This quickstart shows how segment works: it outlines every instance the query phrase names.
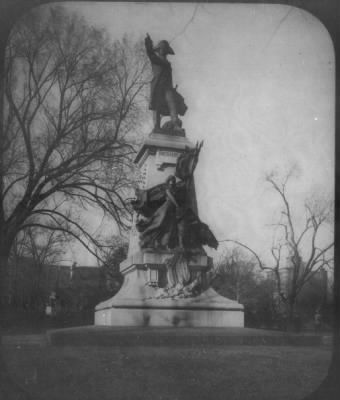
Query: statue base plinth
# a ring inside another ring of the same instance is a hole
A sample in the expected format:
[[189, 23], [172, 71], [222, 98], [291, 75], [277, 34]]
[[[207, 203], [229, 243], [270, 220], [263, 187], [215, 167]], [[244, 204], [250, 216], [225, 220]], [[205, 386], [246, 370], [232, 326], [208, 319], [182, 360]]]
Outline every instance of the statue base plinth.
[[182, 128], [173, 129], [171, 128], [161, 127], [163, 128], [154, 128], [152, 132], [153, 133], [164, 135], [180, 136], [185, 137], [185, 130]]
[[[160, 289], [165, 270], [165, 260], [174, 253], [167, 251], [150, 251], [138, 252], [121, 264], [121, 271], [124, 275], [124, 282], [119, 292], [112, 298], [97, 305], [95, 311], [95, 325], [124, 326], [165, 326], [194, 327], [244, 327], [244, 307], [239, 303], [221, 296], [213, 288], [208, 288], [196, 296], [188, 297], [165, 297], [158, 298], [157, 295]], [[202, 273], [204, 282], [205, 273], [211, 266], [211, 259], [204, 254], [196, 254], [188, 264], [190, 271], [195, 274]]]

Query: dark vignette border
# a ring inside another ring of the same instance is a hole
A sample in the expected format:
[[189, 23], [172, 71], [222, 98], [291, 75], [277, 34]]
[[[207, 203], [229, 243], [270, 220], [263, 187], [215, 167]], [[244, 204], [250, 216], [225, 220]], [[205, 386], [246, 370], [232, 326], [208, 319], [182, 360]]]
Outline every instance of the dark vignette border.
[[[340, 112], [339, 108], [340, 98], [340, 80], [339, 76], [340, 52], [339, 46], [340, 30], [340, 5], [339, 0], [238, 0], [231, 0], [227, 1], [223, 0], [212, 1], [208, 0], [204, 1], [199, 0], [198, 2], [242, 4], [278, 4], [292, 6], [303, 9], [316, 17], [324, 24], [328, 31], [332, 40], [335, 51], [336, 68], [335, 129], [335, 252], [334, 275], [334, 287], [333, 296], [334, 306], [333, 317], [334, 321], [333, 328], [333, 349], [331, 362], [329, 368], [327, 377], [315, 391], [312, 395], [308, 396], [303, 400], [329, 400], [339, 398], [340, 391], [339, 389], [340, 355], [340, 289], [339, 285], [340, 255], [340, 138]], [[33, 7], [50, 3], [61, 3], [69, 0], [0, 0], [0, 125], [2, 125], [3, 91], [4, 58], [6, 45], [9, 33], [12, 27], [20, 16]], [[3, 361], [0, 357], [0, 378], [6, 378], [6, 373], [3, 377], [5, 366]], [[15, 398], [20, 398], [30, 399], [29, 395], [23, 392], [20, 394], [15, 394]], [[96, 2], [96, 0], [70, 0], [74, 2], [77, 1]], [[117, 0], [98, 0], [102, 2], [113, 2]], [[127, 0], [120, 0], [120, 2], [130, 2]], [[167, 0], [160, 0], [157, 2], [167, 2]], [[143, 2], [140, 0], [134, 0], [134, 2]]]

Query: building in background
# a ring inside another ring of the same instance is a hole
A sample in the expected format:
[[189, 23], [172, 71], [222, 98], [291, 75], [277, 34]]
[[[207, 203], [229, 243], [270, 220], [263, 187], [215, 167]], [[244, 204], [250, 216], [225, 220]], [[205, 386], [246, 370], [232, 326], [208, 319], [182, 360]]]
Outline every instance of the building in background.
[[16, 308], [40, 311], [44, 310], [52, 294], [55, 293], [57, 311], [80, 311], [86, 309], [93, 308], [103, 297], [107, 296], [107, 290], [106, 277], [103, 268], [99, 267], [77, 266], [75, 262], [72, 266], [56, 265], [46, 265], [38, 267], [34, 263], [32, 259], [25, 257], [18, 257], [11, 261], [8, 268], [5, 287], [6, 289], [2, 296], [1, 300], [2, 304]]

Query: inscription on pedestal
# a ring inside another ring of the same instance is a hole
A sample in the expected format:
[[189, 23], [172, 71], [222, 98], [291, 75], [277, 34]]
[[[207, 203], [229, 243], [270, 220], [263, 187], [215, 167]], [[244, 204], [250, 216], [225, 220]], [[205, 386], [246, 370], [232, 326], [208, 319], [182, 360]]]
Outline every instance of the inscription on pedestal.
[[180, 153], [172, 151], [162, 150], [158, 150], [156, 154], [155, 163], [156, 168], [159, 170], [163, 170], [168, 166], [175, 166], [179, 155]]

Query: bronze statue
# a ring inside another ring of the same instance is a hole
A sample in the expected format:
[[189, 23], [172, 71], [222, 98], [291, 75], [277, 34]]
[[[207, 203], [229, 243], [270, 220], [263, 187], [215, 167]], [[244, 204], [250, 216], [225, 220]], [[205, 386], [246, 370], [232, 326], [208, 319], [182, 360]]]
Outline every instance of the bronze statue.
[[137, 199], [132, 203], [133, 207], [140, 217], [136, 225], [137, 229], [140, 234], [140, 248], [169, 249], [177, 248], [181, 249], [198, 250], [202, 249], [202, 245], [207, 245], [213, 248], [217, 248], [218, 243], [215, 237], [207, 225], [200, 221], [194, 210], [192, 199], [193, 199], [193, 173], [198, 160], [198, 156], [203, 143], [198, 143], [194, 149], [186, 148], [183, 154], [178, 157], [175, 174], [179, 180], [177, 181], [175, 176], [171, 175], [167, 178], [165, 183], [157, 185], [145, 191], [140, 190], [136, 192]]
[[170, 175], [164, 184], [158, 185], [150, 189], [145, 192], [141, 191], [137, 194], [137, 201], [132, 204], [141, 217], [137, 223], [136, 226], [140, 234], [140, 244], [141, 248], [148, 248], [171, 249], [179, 246], [177, 218], [178, 210], [180, 210], [179, 199], [178, 190], [176, 190], [176, 178]]
[[145, 39], [146, 52], [151, 62], [153, 74], [153, 78], [151, 82], [151, 92], [149, 105], [149, 109], [153, 110], [154, 126], [155, 130], [161, 130], [161, 117], [170, 115], [171, 121], [167, 125], [169, 128], [175, 131], [181, 129], [182, 123], [178, 116], [179, 115], [184, 115], [187, 109], [183, 98], [173, 86], [172, 77], [172, 70], [171, 65], [167, 58], [169, 54], [173, 55], [174, 51], [166, 40], [161, 40], [156, 47], [153, 47], [153, 43], [148, 33]]
[[190, 199], [188, 195], [186, 183], [182, 181], [176, 182], [176, 178], [171, 174], [163, 185], [161, 184], [145, 191], [140, 191], [136, 192], [137, 198], [132, 204], [134, 209], [139, 215], [139, 219], [136, 224], [137, 229], [140, 235], [140, 248], [167, 249], [183, 248], [186, 249], [197, 250], [202, 249], [202, 245], [207, 245], [217, 249], [218, 243], [208, 226], [201, 221], [190, 206]]
[[186, 146], [184, 151], [178, 158], [176, 165], [175, 175], [180, 179], [188, 183], [192, 181], [194, 171], [196, 167], [198, 160], [199, 154], [203, 145], [203, 141], [196, 143], [195, 148], [190, 148]]

